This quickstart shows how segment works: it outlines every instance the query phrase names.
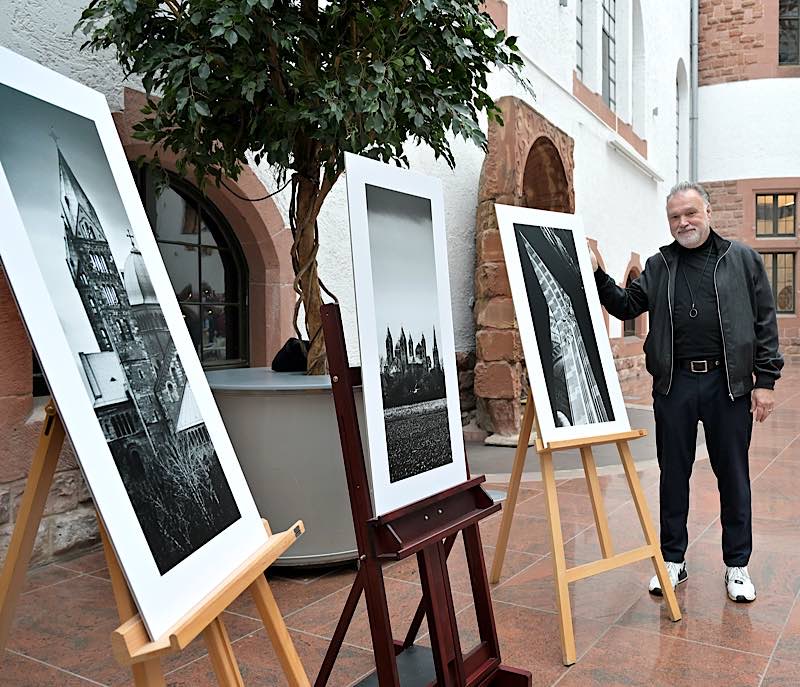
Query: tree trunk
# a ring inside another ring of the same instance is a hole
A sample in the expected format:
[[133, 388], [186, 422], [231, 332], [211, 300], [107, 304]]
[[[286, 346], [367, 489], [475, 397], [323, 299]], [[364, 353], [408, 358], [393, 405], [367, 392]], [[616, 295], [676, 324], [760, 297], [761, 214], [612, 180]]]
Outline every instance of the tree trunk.
[[295, 212], [295, 223], [297, 235], [294, 253], [296, 271], [300, 273], [300, 286], [305, 314], [306, 329], [310, 340], [307, 364], [307, 374], [326, 374], [327, 364], [324, 339], [321, 326], [320, 308], [322, 301], [317, 269], [315, 227], [318, 212], [314, 208], [319, 192], [318, 186], [312, 181], [301, 177], [298, 182]]

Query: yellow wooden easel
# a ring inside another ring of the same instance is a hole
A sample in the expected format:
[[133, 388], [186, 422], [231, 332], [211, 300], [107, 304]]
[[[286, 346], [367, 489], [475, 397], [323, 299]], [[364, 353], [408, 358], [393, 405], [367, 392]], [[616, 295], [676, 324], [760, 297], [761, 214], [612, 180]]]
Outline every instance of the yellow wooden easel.
[[[642, 429], [608, 435], [601, 435], [577, 440], [557, 441], [546, 444], [542, 443], [532, 395], [528, 387], [527, 401], [504, 508], [490, 576], [490, 583], [497, 583], [500, 578], [517, 500], [531, 431], [536, 426], [535, 446], [540, 459], [542, 478], [547, 511], [560, 627], [563, 662], [567, 666], [576, 662], [576, 652], [568, 585], [573, 582], [650, 557], [660, 582], [671, 619], [676, 622], [682, 618], [674, 590], [670, 583], [648, 507], [641, 486], [628, 442], [646, 436], [647, 432]], [[561, 527], [553, 462], [553, 452], [575, 448], [580, 451], [603, 559], [567, 569]], [[616, 444], [645, 538], [646, 545], [622, 553], [614, 554], [604, 503], [592, 450], [593, 445]]]
[[[160, 660], [164, 656], [182, 651], [196, 636], [203, 635], [218, 682], [223, 687], [243, 687], [243, 682], [221, 614], [245, 589], [250, 591], [290, 687], [306, 687], [310, 684], [263, 572], [305, 531], [301, 520], [288, 530], [272, 535], [262, 547], [159, 640], [152, 642], [140, 617], [107, 534], [98, 514], [99, 528], [121, 625], [111, 635], [112, 652], [119, 664], [131, 667], [135, 687], [165, 687], [165, 682]], [[51, 401], [46, 408], [46, 416], [0, 579], [0, 662], [10, 633], [15, 606], [23, 587], [38, 528], [66, 432], [54, 406]], [[271, 534], [267, 520], [264, 527]]]

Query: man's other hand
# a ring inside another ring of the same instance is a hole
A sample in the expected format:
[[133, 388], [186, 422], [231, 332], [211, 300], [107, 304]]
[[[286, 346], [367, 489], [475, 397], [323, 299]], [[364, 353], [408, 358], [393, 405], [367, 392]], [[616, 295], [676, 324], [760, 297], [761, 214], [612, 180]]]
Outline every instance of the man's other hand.
[[590, 255], [591, 263], [593, 271], [597, 271], [599, 264], [596, 256], [590, 244], [587, 243]]
[[771, 413], [774, 408], [774, 391], [769, 389], [757, 388], [751, 392], [751, 412], [754, 416], [754, 420], [758, 422], [763, 422]]

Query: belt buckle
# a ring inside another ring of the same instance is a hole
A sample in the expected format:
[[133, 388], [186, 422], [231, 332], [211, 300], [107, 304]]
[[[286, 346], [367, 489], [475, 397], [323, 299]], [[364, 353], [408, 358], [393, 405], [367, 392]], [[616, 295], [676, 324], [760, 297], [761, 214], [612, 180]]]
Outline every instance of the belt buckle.
[[[708, 373], [708, 360], [694, 361], [690, 361], [690, 370], [694, 373]], [[697, 364], [697, 368], [694, 366]]]

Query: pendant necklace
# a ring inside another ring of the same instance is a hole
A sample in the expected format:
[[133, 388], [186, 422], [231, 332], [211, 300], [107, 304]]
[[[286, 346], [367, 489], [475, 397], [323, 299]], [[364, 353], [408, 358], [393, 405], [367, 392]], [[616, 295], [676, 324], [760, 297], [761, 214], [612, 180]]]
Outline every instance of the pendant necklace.
[[[695, 319], [698, 315], [698, 311], [696, 307], [696, 303], [694, 294], [691, 288], [690, 283], [683, 267], [681, 264], [681, 270], [689, 292], [692, 303], [688, 313], [690, 318]], [[707, 250], [707, 255], [701, 275], [697, 285], [698, 292], [702, 284], [712, 251], [712, 247], [710, 244]]]

